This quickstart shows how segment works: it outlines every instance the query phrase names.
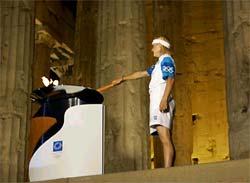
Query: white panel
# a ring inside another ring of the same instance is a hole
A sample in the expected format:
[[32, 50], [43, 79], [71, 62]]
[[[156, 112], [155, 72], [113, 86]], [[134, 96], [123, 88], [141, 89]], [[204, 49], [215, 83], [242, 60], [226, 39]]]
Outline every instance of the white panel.
[[[42, 145], [38, 149], [34, 154], [30, 162], [29, 171], [30, 181], [48, 180], [53, 179], [71, 177], [92, 175], [103, 174], [103, 131], [104, 133], [103, 112], [104, 106], [101, 104], [89, 104], [85, 105], [75, 106], [68, 109], [65, 114], [64, 124], [60, 131], [53, 136]], [[54, 150], [53, 149], [53, 144], [55, 145]], [[62, 150], [60, 147], [62, 143]]]

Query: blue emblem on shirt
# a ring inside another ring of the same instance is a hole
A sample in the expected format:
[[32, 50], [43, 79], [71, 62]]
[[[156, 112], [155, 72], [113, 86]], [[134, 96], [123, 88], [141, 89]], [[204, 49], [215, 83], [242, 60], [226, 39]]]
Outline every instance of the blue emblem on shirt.
[[63, 141], [54, 141], [53, 144], [53, 152], [56, 152], [64, 150], [63, 149]]
[[172, 77], [172, 79], [175, 75], [175, 64], [171, 57], [165, 57], [161, 63], [162, 77], [162, 79], [166, 80], [168, 77]]
[[171, 75], [174, 71], [174, 67], [166, 66], [163, 65], [162, 67], [162, 71], [171, 73]]

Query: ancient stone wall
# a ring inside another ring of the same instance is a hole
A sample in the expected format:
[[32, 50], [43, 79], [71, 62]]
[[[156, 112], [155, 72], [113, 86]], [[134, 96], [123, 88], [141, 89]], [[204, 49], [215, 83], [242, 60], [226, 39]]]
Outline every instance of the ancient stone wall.
[[228, 160], [229, 158], [228, 135], [228, 126], [226, 102], [225, 85], [226, 80], [225, 73], [224, 48], [223, 16], [222, 11], [222, 2], [218, 1], [190, 1], [188, 2], [184, 2], [183, 17], [184, 22], [183, 31], [183, 35], [186, 47], [188, 70], [192, 77], [190, 85], [191, 97], [191, 107], [192, 113], [195, 117], [193, 120], [193, 150], [192, 159], [201, 163]]
[[[205, 162], [225, 160], [229, 158], [228, 151], [228, 130], [225, 91], [224, 47], [223, 42], [224, 36], [223, 31], [222, 4], [218, 1], [154, 1], [153, 20], [154, 30], [153, 32], [154, 36], [165, 35], [170, 39], [172, 46], [173, 56], [176, 62], [177, 68], [177, 73], [174, 92], [176, 100], [176, 114], [173, 131], [173, 136], [176, 152], [176, 158], [175, 165], [191, 164], [191, 157], [200, 163]], [[192, 123], [192, 113], [194, 121]]]
[[227, 84], [227, 99], [228, 115], [229, 125], [230, 155], [231, 159], [241, 159], [250, 157], [250, 142], [249, 144], [250, 136], [250, 1], [225, 1], [223, 5], [224, 5], [224, 14], [225, 46], [225, 56]]
[[0, 46], [1, 44], [0, 56], [0, 124], [0, 182], [10, 182], [24, 181], [25, 161], [25, 150], [27, 139], [27, 128], [29, 119], [30, 103], [29, 97], [31, 88], [31, 67], [33, 59], [34, 37], [34, 6], [33, 1], [23, 0], [16, 1], [9, 0], [0, 2]]
[[55, 39], [50, 35], [46, 32], [42, 32], [42, 30], [40, 33], [36, 32], [35, 35], [35, 40], [34, 57], [34, 61], [32, 67], [33, 70], [32, 89], [36, 89], [39, 88], [44, 87], [44, 84], [42, 82], [41, 77], [44, 76], [48, 78], [49, 78], [49, 72], [51, 64], [50, 59], [51, 52], [52, 48], [55, 44]]
[[36, 29], [35, 34], [35, 60], [33, 66], [34, 71], [33, 78], [33, 89], [43, 86], [41, 81], [41, 77], [44, 76], [48, 77], [51, 68], [60, 78], [61, 84], [73, 84], [72, 68], [74, 64], [73, 58], [74, 54], [72, 50], [74, 50], [75, 20], [73, 13], [67, 7], [69, 1], [63, 1], [57, 0], [53, 1], [46, 0], [42, 1], [36, 1], [35, 4]]
[[35, 5], [35, 9], [36, 17], [39, 21], [41, 21], [43, 25], [43, 29], [50, 33], [52, 37], [61, 43], [65, 43], [69, 47], [74, 50], [74, 41], [75, 25], [75, 21], [74, 17], [70, 11], [65, 7], [67, 5], [61, 4], [63, 3], [58, 0], [44, 0], [42, 1], [36, 1]]

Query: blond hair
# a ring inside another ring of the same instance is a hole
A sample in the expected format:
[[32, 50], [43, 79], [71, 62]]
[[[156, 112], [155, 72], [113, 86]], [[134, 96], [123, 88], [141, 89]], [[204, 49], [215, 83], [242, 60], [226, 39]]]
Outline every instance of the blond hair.
[[[165, 53], [166, 52], [170, 52], [170, 48], [167, 48], [161, 45], [161, 51]], [[170, 44], [169, 38], [168, 40], [167, 38], [163, 36], [160, 36], [155, 39], [160, 39], [169, 43]]]

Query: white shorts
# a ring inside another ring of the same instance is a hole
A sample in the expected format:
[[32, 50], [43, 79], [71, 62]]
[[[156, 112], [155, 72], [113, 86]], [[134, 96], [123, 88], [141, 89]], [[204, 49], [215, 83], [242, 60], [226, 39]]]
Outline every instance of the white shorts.
[[169, 100], [169, 111], [167, 112], [160, 112], [159, 108], [162, 97], [164, 93], [165, 88], [165, 84], [162, 84], [153, 89], [150, 90], [150, 119], [149, 124], [150, 130], [150, 134], [154, 134], [157, 132], [156, 127], [158, 125], [164, 126], [165, 127], [171, 129], [172, 125], [173, 117], [174, 115], [175, 103], [174, 99]]

